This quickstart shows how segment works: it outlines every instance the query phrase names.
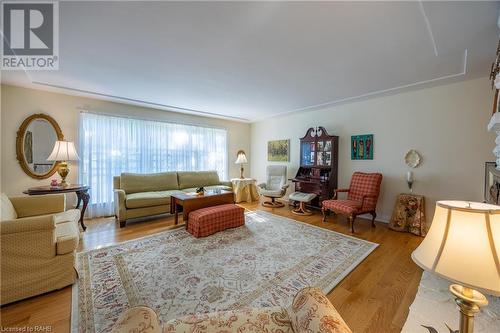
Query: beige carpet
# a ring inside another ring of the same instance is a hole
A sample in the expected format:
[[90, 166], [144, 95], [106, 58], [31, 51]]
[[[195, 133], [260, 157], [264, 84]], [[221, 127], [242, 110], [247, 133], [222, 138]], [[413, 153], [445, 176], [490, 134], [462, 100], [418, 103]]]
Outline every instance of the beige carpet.
[[80, 275], [78, 283], [74, 285], [72, 323], [73, 332], [109, 332], [113, 324], [122, 312], [131, 306], [146, 305], [154, 309], [163, 321], [189, 314], [253, 306], [289, 305], [297, 291], [306, 286], [315, 286], [327, 293], [379, 245], [261, 211], [246, 213], [246, 226], [228, 230], [205, 238], [194, 238], [182, 228], [164, 232], [112, 246], [77, 254], [77, 264]]

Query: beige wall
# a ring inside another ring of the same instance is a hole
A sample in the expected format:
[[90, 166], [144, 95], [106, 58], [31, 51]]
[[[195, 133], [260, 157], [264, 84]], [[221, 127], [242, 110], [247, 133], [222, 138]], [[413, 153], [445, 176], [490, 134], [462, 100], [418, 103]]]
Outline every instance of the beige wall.
[[[1, 93], [1, 190], [11, 195], [18, 194], [28, 187], [48, 183], [48, 180], [37, 181], [25, 175], [17, 163], [15, 152], [15, 141], [17, 128], [28, 115], [40, 112], [49, 114], [59, 122], [67, 140], [78, 142], [78, 115], [81, 108], [105, 113], [202, 125], [225, 127], [228, 131], [230, 177], [238, 176], [238, 169], [232, 162], [231, 156], [239, 149], [243, 149], [249, 153], [251, 176], [264, 181], [267, 162], [266, 146], [269, 139], [291, 139], [291, 160], [288, 164], [290, 177], [294, 176], [299, 163], [299, 140], [310, 126], [323, 126], [331, 133], [340, 137], [339, 186], [347, 186], [353, 170], [380, 171], [385, 175], [378, 210], [381, 221], [390, 219], [396, 194], [408, 191], [404, 177], [408, 168], [402, 159], [408, 149], [417, 149], [423, 156], [423, 164], [414, 170], [415, 179], [414, 192], [426, 195], [428, 219], [430, 221], [435, 201], [441, 199], [455, 199], [482, 200], [483, 194], [484, 162], [493, 160], [494, 135], [485, 131], [491, 113], [492, 95], [488, 79], [484, 78], [350, 103], [315, 111], [305, 112], [270, 119], [252, 124], [247, 124], [217, 119], [193, 116], [73, 96], [3, 85]], [[350, 135], [374, 133], [375, 156], [373, 161], [350, 161]], [[75, 182], [78, 174], [77, 167], [73, 165], [69, 180]]]
[[[266, 147], [268, 140], [281, 139], [291, 139], [291, 148], [288, 175], [293, 178], [299, 165], [299, 138], [303, 136], [309, 127], [324, 126], [330, 134], [340, 136], [339, 149], [339, 187], [348, 187], [350, 178], [354, 171], [381, 171], [384, 176], [380, 201], [378, 207], [378, 213], [381, 220], [388, 220], [391, 215], [397, 193], [408, 191], [405, 179], [405, 172], [411, 169], [405, 165], [403, 158], [408, 149], [417, 149], [423, 156], [423, 163], [413, 171], [415, 176], [414, 193], [426, 195], [428, 220], [432, 219], [435, 201], [441, 199], [461, 199], [481, 201], [483, 197], [484, 165], [485, 161], [493, 161], [494, 135], [485, 131], [491, 114], [493, 96], [489, 81], [485, 78], [473, 80], [340, 105], [315, 111], [296, 113], [251, 124], [251, 169], [253, 177], [264, 181], [267, 162]], [[374, 134], [374, 161], [351, 161], [350, 156], [350, 136], [359, 134]]]
[[[249, 151], [250, 124], [218, 119], [194, 116], [183, 114], [91, 99], [6, 85], [1, 85], [1, 191], [11, 195], [17, 195], [29, 187], [48, 184], [50, 179], [40, 180], [32, 179], [23, 172], [16, 159], [16, 133], [23, 120], [30, 115], [36, 113], [45, 113], [56, 119], [62, 130], [66, 140], [73, 141], [78, 145], [78, 129], [79, 113], [81, 109], [110, 114], [129, 116], [137, 116], [143, 118], [198, 125], [216, 126], [227, 129], [228, 136], [229, 170], [230, 177], [235, 177], [239, 175], [239, 168], [233, 163], [233, 157], [240, 148]], [[69, 177], [70, 182], [76, 182], [79, 168], [73, 163]]]

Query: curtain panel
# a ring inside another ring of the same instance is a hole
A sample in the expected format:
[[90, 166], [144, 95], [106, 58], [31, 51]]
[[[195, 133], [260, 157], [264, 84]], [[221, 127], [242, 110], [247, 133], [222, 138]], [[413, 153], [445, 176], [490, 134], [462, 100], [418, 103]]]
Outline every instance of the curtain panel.
[[223, 129], [187, 125], [149, 120], [137, 119], [84, 112], [80, 112], [79, 149], [80, 160], [79, 169], [79, 182], [91, 186], [90, 193], [91, 197], [87, 211], [87, 218], [114, 215], [114, 208], [113, 177], [119, 175], [123, 172], [150, 173], [169, 171], [192, 171], [217, 170], [219, 175], [220, 179], [227, 179], [227, 131]]

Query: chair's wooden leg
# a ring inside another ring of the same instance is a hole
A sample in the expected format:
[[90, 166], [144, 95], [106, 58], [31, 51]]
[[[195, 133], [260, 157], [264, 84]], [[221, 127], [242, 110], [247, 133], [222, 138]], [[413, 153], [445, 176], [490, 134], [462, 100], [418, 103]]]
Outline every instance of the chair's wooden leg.
[[354, 229], [354, 223], [355, 217], [354, 215], [350, 215], [348, 218], [352, 234], [353, 233], [355, 232]]
[[373, 211], [372, 213], [371, 211], [372, 219], [372, 227], [375, 227], [375, 220], [377, 215], [375, 211]]
[[323, 217], [322, 222], [326, 222], [326, 217], [327, 219], [326, 213], [327, 209], [324, 208], [326, 207], [322, 207], [322, 213]]

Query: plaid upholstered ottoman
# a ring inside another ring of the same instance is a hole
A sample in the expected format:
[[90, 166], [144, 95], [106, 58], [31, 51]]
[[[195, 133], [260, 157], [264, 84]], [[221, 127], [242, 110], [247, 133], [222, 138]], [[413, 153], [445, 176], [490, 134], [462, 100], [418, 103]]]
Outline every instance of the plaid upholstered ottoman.
[[226, 204], [204, 208], [190, 212], [188, 219], [188, 224], [187, 231], [196, 237], [205, 237], [226, 229], [245, 225], [244, 208], [231, 204]]

